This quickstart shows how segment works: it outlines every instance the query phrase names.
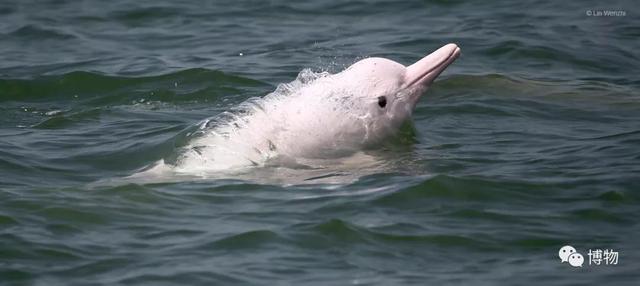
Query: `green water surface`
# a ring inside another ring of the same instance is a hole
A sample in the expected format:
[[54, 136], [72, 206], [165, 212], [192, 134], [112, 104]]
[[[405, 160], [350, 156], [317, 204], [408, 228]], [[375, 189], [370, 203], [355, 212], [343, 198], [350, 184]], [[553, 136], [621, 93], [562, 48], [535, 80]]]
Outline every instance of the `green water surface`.
[[[636, 285], [640, 279], [640, 127], [640, 19], [635, 1], [290, 1], [3, 1], [0, 5], [0, 285], [471, 285]], [[292, 81], [302, 69], [336, 72], [362, 58], [381, 55], [407, 65], [448, 42], [458, 43], [463, 52], [424, 96], [415, 110], [413, 127], [394, 147], [376, 151], [389, 162], [380, 172], [360, 176], [357, 169], [325, 176], [355, 176], [355, 180], [342, 184], [310, 183], [304, 184], [264, 183], [259, 174], [279, 174], [283, 169], [256, 170], [256, 180], [241, 178], [214, 178], [173, 182], [113, 183], [158, 160], [172, 156], [197, 124], [248, 99], [272, 92], [279, 83]], [[617, 265], [588, 265], [588, 249], [612, 249], [620, 253]], [[587, 258], [582, 268], [559, 262], [558, 250], [569, 243]], [[624, 10], [626, 16], [589, 16], [587, 11]]]

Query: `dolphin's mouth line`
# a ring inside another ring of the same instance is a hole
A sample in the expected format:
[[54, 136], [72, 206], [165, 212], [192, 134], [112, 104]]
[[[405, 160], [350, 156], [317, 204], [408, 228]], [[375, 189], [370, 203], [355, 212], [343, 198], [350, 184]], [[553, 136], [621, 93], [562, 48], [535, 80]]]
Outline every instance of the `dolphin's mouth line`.
[[[448, 66], [460, 55], [460, 48], [456, 46], [450, 51], [446, 58], [441, 59], [434, 65], [432, 65], [427, 69], [419, 74], [419, 76], [415, 77], [409, 82], [405, 85], [407, 89], [408, 88], [413, 87], [419, 83], [425, 83], [425, 80], [431, 79], [429, 80], [432, 81]], [[416, 63], [417, 65], [422, 61], [426, 59], [426, 58]], [[437, 51], [432, 54], [438, 53]]]

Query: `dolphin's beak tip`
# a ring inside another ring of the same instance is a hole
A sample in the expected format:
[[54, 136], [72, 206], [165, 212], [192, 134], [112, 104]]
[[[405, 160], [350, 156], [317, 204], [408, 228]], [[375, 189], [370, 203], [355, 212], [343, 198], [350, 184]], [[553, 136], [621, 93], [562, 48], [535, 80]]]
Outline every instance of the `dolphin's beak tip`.
[[444, 46], [445, 47], [448, 49], [453, 50], [453, 52], [454, 56], [458, 57], [461, 51], [460, 47], [456, 44], [454, 43], [450, 43]]
[[460, 49], [456, 43], [450, 43], [443, 46], [437, 50], [426, 56], [417, 62], [407, 67], [407, 86], [411, 86], [415, 84], [429, 84], [450, 64], [460, 55]]

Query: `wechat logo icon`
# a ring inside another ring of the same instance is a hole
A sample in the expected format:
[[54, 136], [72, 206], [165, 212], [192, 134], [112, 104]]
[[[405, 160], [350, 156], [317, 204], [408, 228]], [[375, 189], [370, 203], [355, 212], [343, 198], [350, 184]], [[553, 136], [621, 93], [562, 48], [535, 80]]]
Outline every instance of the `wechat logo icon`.
[[561, 263], [568, 262], [571, 266], [576, 267], [582, 267], [582, 266], [584, 262], [584, 258], [581, 254], [577, 252], [575, 248], [569, 245], [565, 245], [567, 246], [563, 246], [558, 252], [558, 255], [561, 260]]

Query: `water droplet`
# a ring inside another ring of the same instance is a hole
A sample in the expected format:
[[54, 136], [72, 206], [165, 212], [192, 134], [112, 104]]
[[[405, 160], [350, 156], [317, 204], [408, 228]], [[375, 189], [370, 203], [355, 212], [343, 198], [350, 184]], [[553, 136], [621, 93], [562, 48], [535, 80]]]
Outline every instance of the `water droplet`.
[[53, 111], [49, 111], [44, 114], [47, 116], [54, 116], [59, 114], [63, 112], [60, 110], [51, 110]]

